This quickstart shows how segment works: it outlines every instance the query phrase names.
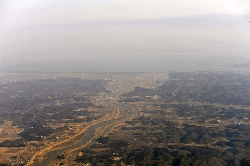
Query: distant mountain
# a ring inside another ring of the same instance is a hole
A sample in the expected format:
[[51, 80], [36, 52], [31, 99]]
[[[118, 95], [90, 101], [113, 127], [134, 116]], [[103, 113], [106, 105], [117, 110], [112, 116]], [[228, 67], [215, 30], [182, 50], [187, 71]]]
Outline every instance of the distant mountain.
[[248, 63], [243, 63], [230, 65], [230, 67], [237, 68], [245, 68], [250, 67], [250, 62], [246, 62]]

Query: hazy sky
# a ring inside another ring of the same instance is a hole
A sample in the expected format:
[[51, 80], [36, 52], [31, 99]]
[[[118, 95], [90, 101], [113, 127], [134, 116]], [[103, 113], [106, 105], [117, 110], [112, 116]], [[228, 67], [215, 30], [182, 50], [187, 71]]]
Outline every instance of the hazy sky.
[[250, 0], [130, 0], [36, 0], [0, 0], [0, 69], [7, 70], [15, 66], [22, 65], [35, 65], [58, 62], [62, 63], [67, 62], [78, 63], [82, 61], [87, 62], [100, 61], [105, 59], [128, 60], [149, 58], [157, 60], [158, 58], [170, 56], [219, 56], [250, 57]]

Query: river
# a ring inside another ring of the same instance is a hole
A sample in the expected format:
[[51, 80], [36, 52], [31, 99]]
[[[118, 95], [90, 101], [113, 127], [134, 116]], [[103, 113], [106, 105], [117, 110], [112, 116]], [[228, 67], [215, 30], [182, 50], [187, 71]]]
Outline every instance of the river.
[[[131, 114], [126, 111], [127, 108], [128, 110], [128, 106], [124, 106], [123, 104], [122, 111], [121, 111], [123, 115], [126, 115], [120, 118], [107, 121], [101, 122], [92, 126], [88, 128], [86, 132], [82, 134], [83, 139], [79, 142], [77, 144], [71, 145], [71, 146], [56, 150], [49, 152], [49, 153], [45, 155], [49, 157], [42, 162], [36, 165], [39, 166], [44, 166], [49, 164], [52, 160], [65, 151], [70, 149], [74, 149], [84, 145], [85, 144], [92, 138], [94, 137], [94, 133], [97, 128], [101, 126], [106, 126], [115, 122], [121, 121], [127, 119], [131, 117]], [[102, 132], [101, 135], [105, 135], [108, 131], [110, 131], [113, 125], [109, 127]], [[137, 118], [138, 116], [138, 111], [135, 109], [134, 109], [136, 113], [135, 114]], [[114, 105], [116, 104], [113, 104], [109, 103], [109, 104]]]

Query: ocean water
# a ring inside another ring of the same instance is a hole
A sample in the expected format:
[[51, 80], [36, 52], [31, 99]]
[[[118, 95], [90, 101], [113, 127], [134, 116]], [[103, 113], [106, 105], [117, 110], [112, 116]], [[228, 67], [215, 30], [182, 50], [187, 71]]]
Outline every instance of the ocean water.
[[155, 71], [159, 72], [172, 71], [221, 71], [233, 69], [229, 65], [250, 62], [250, 59], [234, 57], [230, 57], [202, 56], [162, 56], [142, 58], [143, 56], [140, 58], [125, 58], [127, 57], [119, 58], [110, 58], [94, 60], [79, 60], [75, 61], [59, 62], [28, 63], [11, 65], [2, 66], [0, 69], [3, 72], [151, 72]]

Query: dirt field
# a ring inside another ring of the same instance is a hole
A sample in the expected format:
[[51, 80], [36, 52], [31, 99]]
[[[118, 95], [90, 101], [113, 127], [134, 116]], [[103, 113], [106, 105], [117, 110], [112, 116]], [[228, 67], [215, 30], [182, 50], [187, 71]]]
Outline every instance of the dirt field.
[[14, 156], [17, 152], [21, 150], [20, 148], [10, 148], [0, 147], [0, 164], [6, 164], [11, 162], [6, 159], [10, 158], [12, 156]]
[[[23, 130], [16, 126], [12, 126], [11, 123], [13, 122], [9, 121], [5, 121], [4, 123], [0, 125], [0, 142], [2, 142], [6, 140], [14, 140], [19, 139], [21, 138], [17, 135]], [[23, 149], [19, 148], [12, 148], [0, 147], [0, 164], [5, 164], [11, 162], [6, 159], [10, 158], [11, 156], [15, 156], [17, 152], [18, 152]]]
[[0, 163], [5, 163], [9, 160], [6, 159], [9, 158], [11, 155], [7, 153], [4, 153], [9, 150], [8, 148], [4, 148], [0, 147], [0, 157], [1, 155], [0, 159]]

